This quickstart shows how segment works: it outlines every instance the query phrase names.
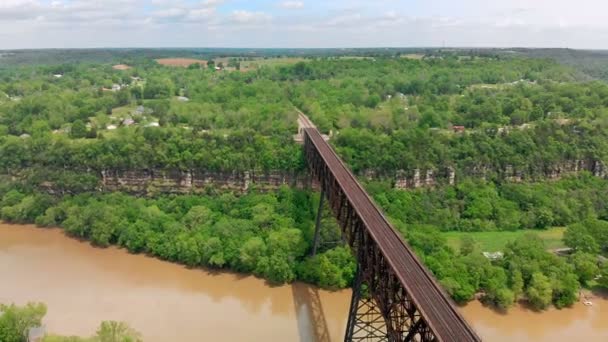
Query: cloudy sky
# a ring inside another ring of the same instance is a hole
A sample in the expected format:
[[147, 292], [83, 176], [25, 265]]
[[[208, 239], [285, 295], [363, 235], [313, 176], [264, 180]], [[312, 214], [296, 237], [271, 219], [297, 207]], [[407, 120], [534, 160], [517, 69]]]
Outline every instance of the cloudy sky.
[[482, 46], [505, 47], [519, 46], [534, 47], [608, 48], [608, 0], [320, 0], [0, 0], [0, 49], [24, 48], [103, 47], [341, 47]]

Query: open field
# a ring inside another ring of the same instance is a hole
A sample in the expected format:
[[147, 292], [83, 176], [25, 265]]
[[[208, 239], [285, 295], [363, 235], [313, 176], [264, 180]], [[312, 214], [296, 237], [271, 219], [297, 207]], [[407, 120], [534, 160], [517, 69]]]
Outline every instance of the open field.
[[565, 229], [566, 228], [561, 227], [544, 230], [530, 230], [508, 231], [486, 232], [446, 232], [441, 234], [446, 237], [449, 245], [456, 250], [460, 249], [460, 242], [462, 237], [467, 235], [473, 237], [480, 247], [482, 251], [490, 251], [488, 252], [502, 251], [507, 243], [527, 234], [532, 233], [538, 235], [544, 242], [547, 249], [565, 248], [562, 239]]
[[424, 58], [425, 55], [423, 54], [410, 53], [412, 54], [407, 54], [400, 56], [403, 58], [419, 60], [423, 58]]
[[160, 59], [156, 59], [155, 61], [160, 64], [165, 66], [178, 67], [187, 67], [193, 64], [197, 64], [197, 63], [202, 65], [205, 66], [207, 65], [207, 61], [203, 60], [188, 58], [164, 58]]
[[127, 65], [123, 64], [117, 64], [119, 65], [114, 65], [112, 68], [115, 70], [127, 70], [131, 69], [131, 67]]

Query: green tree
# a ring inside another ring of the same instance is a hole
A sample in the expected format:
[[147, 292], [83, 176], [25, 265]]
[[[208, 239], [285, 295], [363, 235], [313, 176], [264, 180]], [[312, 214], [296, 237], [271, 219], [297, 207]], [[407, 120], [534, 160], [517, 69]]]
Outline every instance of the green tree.
[[467, 255], [471, 254], [476, 250], [477, 246], [477, 244], [475, 240], [472, 236], [468, 235], [464, 235], [461, 239], [460, 244], [460, 254], [463, 255]]
[[101, 324], [96, 333], [94, 339], [99, 342], [138, 342], [142, 341], [139, 333], [130, 327], [126, 323], [122, 322], [110, 321], [105, 321], [101, 323]]
[[585, 284], [594, 279], [599, 273], [599, 268], [597, 262], [597, 256], [579, 251], [574, 254], [570, 256], [570, 263], [574, 266], [576, 274], [580, 283]]
[[47, 309], [45, 305], [41, 303], [29, 303], [21, 308], [15, 305], [8, 305], [0, 304], [0, 341], [7, 342], [22, 342], [27, 341], [27, 336], [30, 328], [41, 326], [42, 319], [46, 315]]
[[551, 285], [550, 279], [541, 273], [539, 272], [533, 274], [529, 285], [526, 290], [526, 295], [529, 302], [534, 308], [539, 309], [545, 309], [551, 304], [552, 300], [553, 291]]
[[87, 134], [87, 130], [86, 126], [82, 120], [76, 120], [72, 125], [70, 131], [70, 136], [75, 139], [84, 138], [85, 138]]
[[592, 254], [598, 254], [600, 247], [594, 237], [591, 235], [586, 226], [581, 223], [577, 223], [567, 227], [563, 238], [565, 245], [577, 251]]

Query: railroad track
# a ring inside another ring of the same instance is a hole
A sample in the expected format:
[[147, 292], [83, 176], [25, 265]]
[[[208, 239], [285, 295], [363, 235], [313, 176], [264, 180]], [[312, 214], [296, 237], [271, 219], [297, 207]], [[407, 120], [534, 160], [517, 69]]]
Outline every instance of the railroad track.
[[452, 341], [457, 342], [482, 341], [468, 324], [455, 307], [453, 302], [422, 263], [402, 237], [391, 225], [350, 171], [329, 145], [322, 137], [320, 133], [306, 116], [301, 113], [300, 118], [304, 126], [304, 133], [318, 152], [343, 191], [346, 197], [366, 228], [387, 262], [425, 321], [438, 341]]

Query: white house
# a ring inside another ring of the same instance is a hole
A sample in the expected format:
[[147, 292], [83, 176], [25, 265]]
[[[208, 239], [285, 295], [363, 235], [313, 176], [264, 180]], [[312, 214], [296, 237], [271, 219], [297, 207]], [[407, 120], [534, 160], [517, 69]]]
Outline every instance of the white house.
[[131, 118], [127, 118], [122, 121], [122, 125], [126, 126], [130, 126], [134, 124], [136, 122]]

